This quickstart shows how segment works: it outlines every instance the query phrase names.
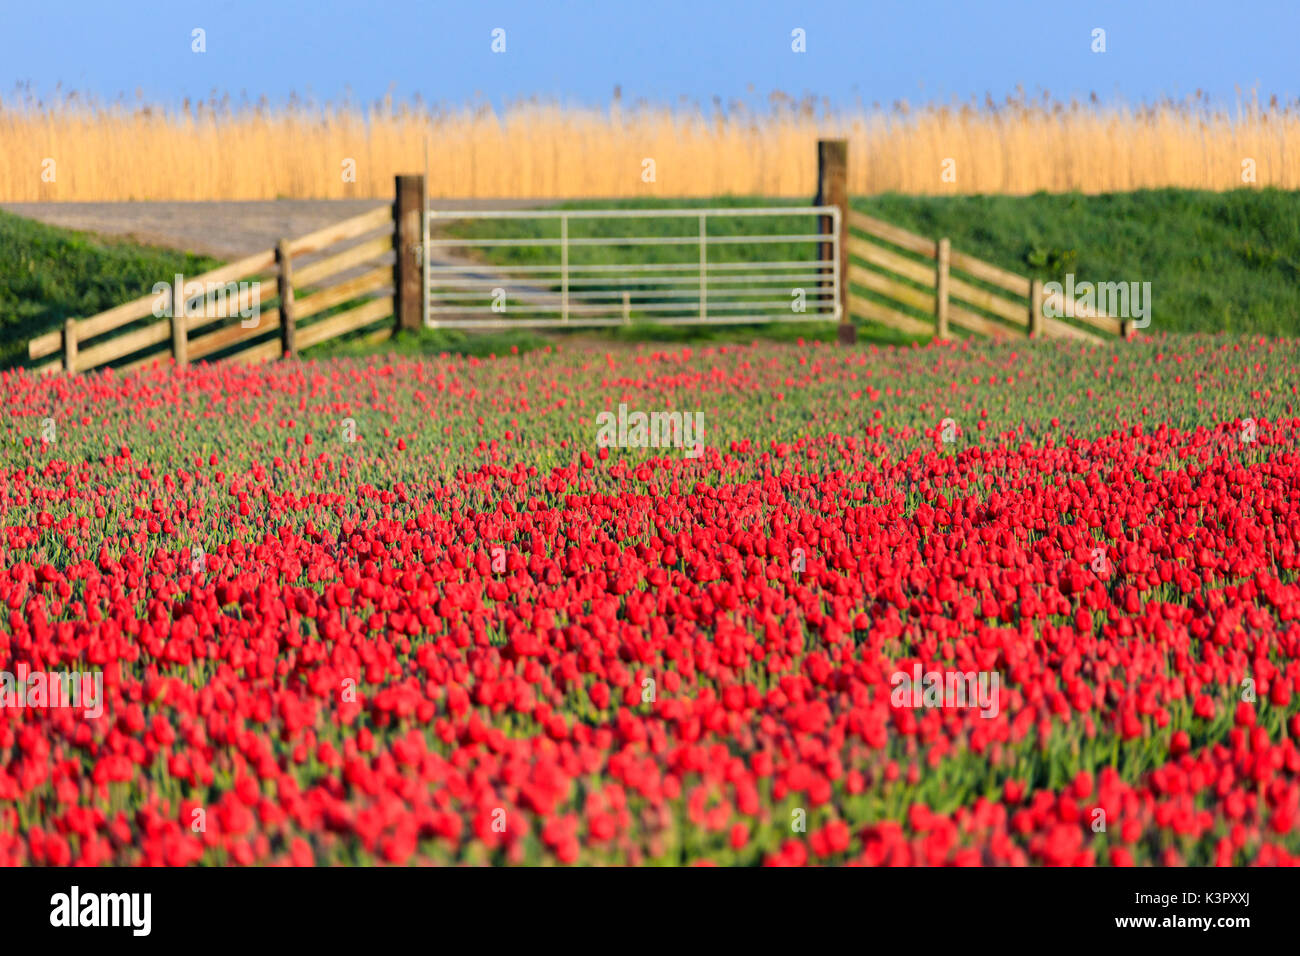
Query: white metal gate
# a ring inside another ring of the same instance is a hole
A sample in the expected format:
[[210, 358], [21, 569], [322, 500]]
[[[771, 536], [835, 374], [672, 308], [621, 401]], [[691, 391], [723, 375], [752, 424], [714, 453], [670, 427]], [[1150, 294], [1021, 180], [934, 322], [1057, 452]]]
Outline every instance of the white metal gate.
[[[611, 326], [641, 321], [663, 324], [743, 324], [779, 321], [840, 321], [840, 209], [834, 205], [760, 208], [601, 210], [500, 210], [471, 212], [427, 210], [423, 236], [424, 322], [428, 328], [470, 328]], [[809, 231], [780, 231], [790, 218], [809, 223]], [[636, 224], [665, 219], [652, 229]]]

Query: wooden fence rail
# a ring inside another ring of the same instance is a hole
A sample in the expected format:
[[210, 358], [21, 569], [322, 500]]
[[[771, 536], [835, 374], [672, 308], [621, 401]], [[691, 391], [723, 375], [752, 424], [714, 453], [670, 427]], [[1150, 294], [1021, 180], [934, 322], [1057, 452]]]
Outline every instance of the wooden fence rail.
[[[396, 316], [395, 297], [384, 290], [400, 288], [399, 265], [383, 261], [394, 254], [394, 206], [383, 206], [222, 266], [198, 276], [181, 277], [180, 309], [176, 308], [174, 276], [160, 282], [150, 294], [90, 317], [66, 319], [65, 327], [30, 340], [28, 350], [29, 359], [50, 359], [32, 368], [37, 374], [86, 371], [109, 364], [126, 371], [170, 356], [178, 366], [219, 354], [248, 363], [298, 355], [298, 351]], [[395, 330], [391, 322], [366, 336], [371, 343], [391, 336]], [[348, 302], [354, 306], [332, 315], [318, 316]]]

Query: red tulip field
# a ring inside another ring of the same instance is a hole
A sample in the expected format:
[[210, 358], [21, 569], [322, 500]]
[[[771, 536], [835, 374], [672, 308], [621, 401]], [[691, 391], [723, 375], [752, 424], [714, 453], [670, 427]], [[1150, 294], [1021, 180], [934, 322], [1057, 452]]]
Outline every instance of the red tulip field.
[[[49, 377], [3, 372], [0, 503], [0, 863], [11, 865], [538, 864], [1243, 866], [1300, 863], [1300, 344], [1275, 340], [1193, 336], [1094, 346], [1068, 342], [847, 348], [814, 343], [620, 349], [570, 346], [489, 358], [388, 356]], [[662, 412], [702, 426], [688, 442], [639, 440], [636, 423]]]

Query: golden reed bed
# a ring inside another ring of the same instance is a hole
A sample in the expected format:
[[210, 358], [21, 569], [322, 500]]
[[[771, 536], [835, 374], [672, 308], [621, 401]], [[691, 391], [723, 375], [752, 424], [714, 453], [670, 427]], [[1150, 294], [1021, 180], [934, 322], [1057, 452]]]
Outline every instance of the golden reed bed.
[[[434, 114], [409, 108], [237, 110], [202, 105], [169, 112], [147, 107], [83, 106], [69, 99], [56, 106], [0, 104], [0, 201], [391, 197], [394, 173], [423, 171], [427, 144], [431, 197], [510, 198], [754, 195], [809, 196], [815, 191], [815, 140], [823, 135], [850, 139], [850, 189], [855, 193], [1028, 193], [1040, 190], [1098, 192], [1170, 186], [1223, 190], [1250, 184], [1300, 188], [1300, 108], [1254, 103], [1225, 113], [1196, 102], [1134, 109], [1018, 102], [996, 107], [933, 107], [825, 117], [808, 108], [774, 109], [761, 116], [735, 111], [715, 116], [657, 108], [590, 110], [524, 103], [498, 114], [484, 108]], [[652, 183], [645, 160], [654, 160]]]

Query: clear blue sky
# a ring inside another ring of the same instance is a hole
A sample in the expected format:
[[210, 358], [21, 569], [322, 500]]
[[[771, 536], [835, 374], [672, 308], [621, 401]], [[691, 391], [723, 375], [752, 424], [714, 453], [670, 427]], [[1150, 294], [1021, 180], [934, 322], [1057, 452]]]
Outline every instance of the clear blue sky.
[[[1021, 83], [1028, 93], [1141, 101], [1205, 90], [1226, 106], [1236, 101], [1235, 86], [1290, 100], [1300, 92], [1300, 3], [1295, 0], [854, 0], [847, 2], [752, 0], [625, 0], [444, 3], [437, 0], [306, 0], [0, 0], [0, 95], [12, 99], [15, 83], [29, 82], [39, 95], [75, 88], [109, 101], [122, 95], [168, 105], [220, 93], [283, 102], [291, 92], [322, 102], [345, 97], [368, 103], [385, 94], [456, 106], [482, 97], [494, 104], [532, 96], [603, 107], [619, 83], [625, 99], [677, 104], [683, 96], [707, 106], [715, 95], [761, 105], [775, 88], [797, 97], [810, 93], [839, 107], [984, 97], [986, 91], [999, 100]], [[1091, 30], [1105, 28], [1107, 53], [1090, 52]], [[806, 30], [807, 53], [791, 52], [791, 29]], [[191, 52], [191, 29], [205, 29], [207, 53]], [[506, 53], [491, 53], [491, 30], [506, 30]]]

